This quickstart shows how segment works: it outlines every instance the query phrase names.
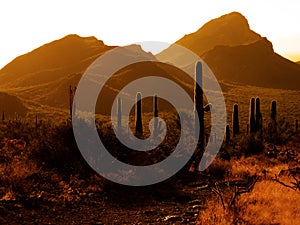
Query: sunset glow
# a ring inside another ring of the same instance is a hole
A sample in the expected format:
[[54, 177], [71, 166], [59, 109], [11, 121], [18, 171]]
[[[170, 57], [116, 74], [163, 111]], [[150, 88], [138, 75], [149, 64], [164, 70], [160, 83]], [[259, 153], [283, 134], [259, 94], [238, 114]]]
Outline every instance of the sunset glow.
[[248, 19], [251, 29], [268, 38], [273, 44], [276, 52], [294, 61], [300, 61], [300, 31], [299, 26], [300, 16], [299, 12], [300, 6], [300, 1], [239, 1], [233, 0], [217, 1], [201, 1], [197, 0], [185, 1], [160, 1], [156, 0], [148, 1], [119, 1], [115, 0], [107, 1], [57, 1], [39, 1], [31, 0], [25, 1], [7, 0], [0, 3], [1, 36], [0, 41], [0, 67], [4, 66], [17, 56], [28, 52], [46, 43], [72, 33], [84, 36], [95, 36], [108, 45], [124, 45], [135, 42], [154, 40], [172, 43], [179, 39], [186, 34], [197, 31], [205, 23], [212, 19], [233, 11], [239, 11]]

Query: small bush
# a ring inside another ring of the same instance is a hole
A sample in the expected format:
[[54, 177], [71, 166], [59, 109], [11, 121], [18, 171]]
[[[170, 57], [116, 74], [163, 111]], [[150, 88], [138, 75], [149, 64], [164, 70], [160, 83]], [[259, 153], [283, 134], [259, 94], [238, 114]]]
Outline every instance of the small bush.
[[263, 135], [261, 132], [256, 132], [258, 133], [252, 133], [248, 135], [242, 136], [239, 143], [242, 153], [243, 151], [246, 157], [247, 157], [254, 154], [259, 154], [263, 152], [264, 148], [264, 144]]
[[293, 131], [289, 122], [284, 118], [281, 119], [277, 121], [273, 121], [269, 122], [267, 127], [264, 130], [264, 139], [267, 141], [265, 142], [271, 143], [277, 145], [282, 144], [286, 144], [293, 134]]
[[210, 175], [214, 178], [219, 179], [223, 179], [230, 170], [230, 162], [227, 161], [219, 158], [216, 158], [212, 163], [206, 170], [209, 175]]

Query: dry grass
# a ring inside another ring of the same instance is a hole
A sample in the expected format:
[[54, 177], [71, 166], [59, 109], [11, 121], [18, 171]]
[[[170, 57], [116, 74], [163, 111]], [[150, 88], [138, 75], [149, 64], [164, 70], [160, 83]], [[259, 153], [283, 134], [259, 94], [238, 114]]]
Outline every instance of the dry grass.
[[[261, 180], [256, 184], [251, 192], [240, 195], [236, 200], [233, 207], [229, 208], [228, 203], [233, 194], [233, 189], [229, 188], [223, 188], [222, 191], [223, 202], [225, 203], [225, 209], [222, 205], [220, 196], [215, 195], [207, 200], [207, 207], [199, 213], [197, 224], [251, 224], [255, 225], [272, 224], [280, 224], [285, 225], [296, 224], [300, 224], [300, 190], [295, 191], [276, 182], [272, 179], [280, 173], [280, 171], [288, 169], [290, 165], [281, 163], [268, 159], [263, 156], [252, 156], [252, 157], [236, 159], [230, 161], [230, 167], [226, 162], [226, 168], [229, 168], [228, 176], [224, 180], [245, 180], [254, 175], [260, 176]], [[293, 178], [285, 176], [280, 176], [280, 181], [290, 185]], [[225, 163], [222, 167], [220, 165], [222, 161], [217, 160], [216, 164], [220, 167], [225, 168]]]
[[280, 224], [285, 225], [296, 224], [300, 224], [300, 193], [289, 189], [277, 183], [270, 181], [262, 181], [256, 185], [252, 193], [250, 193], [241, 197], [238, 204], [242, 205], [241, 206], [241, 210], [240, 217], [242, 217], [244, 221], [253, 224]]
[[261, 224], [279, 224], [283, 225], [300, 224], [300, 205], [298, 204], [300, 201], [300, 193], [289, 189], [277, 183], [270, 181], [263, 181], [258, 183], [257, 183], [252, 192], [241, 195], [236, 204], [234, 210], [223, 209], [222, 205], [218, 199], [212, 199], [207, 204], [207, 208], [200, 212], [197, 224], [253, 224], [257, 225]]

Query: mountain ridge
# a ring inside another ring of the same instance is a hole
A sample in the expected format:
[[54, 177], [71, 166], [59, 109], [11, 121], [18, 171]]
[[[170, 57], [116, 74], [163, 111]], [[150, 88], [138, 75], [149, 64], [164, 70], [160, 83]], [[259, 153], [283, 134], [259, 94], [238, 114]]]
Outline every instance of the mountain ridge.
[[214, 46], [219, 45], [235, 46], [236, 45], [249, 44], [258, 40], [261, 39], [261, 36], [255, 32], [251, 30], [247, 19], [241, 14], [237, 12], [231, 12], [231, 13], [223, 15], [206, 23], [199, 29], [197, 31], [187, 35], [175, 42], [175, 43], [187, 48], [193, 51], [200, 56], [201, 56], [206, 52], [212, 49]]
[[[300, 90], [300, 74], [300, 66], [292, 61], [288, 60], [274, 52], [272, 43], [265, 38], [251, 30], [247, 20], [241, 13], [233, 12], [212, 20], [208, 22], [195, 32], [185, 36], [174, 43], [189, 49], [203, 59], [208, 65], [214, 73], [216, 77], [219, 81], [228, 82], [243, 85], [249, 85], [272, 88], [276, 88]], [[163, 61], [171, 63], [175, 63], [183, 68], [189, 68], [190, 71], [193, 71], [193, 64], [195, 64], [196, 57], [192, 57], [188, 59], [181, 52], [177, 52], [174, 44], [157, 55], [157, 58]]]
[[[250, 85], [274, 88], [293, 89], [299, 90], [300, 76], [300, 65], [292, 62], [275, 53], [271, 42], [265, 38], [251, 30], [247, 20], [241, 13], [233, 12], [212, 20], [192, 34], [186, 35], [175, 43], [189, 48], [200, 56], [212, 70], [223, 87], [230, 83], [241, 85]], [[102, 41], [93, 36], [87, 37], [71, 34], [42, 46], [16, 58], [0, 70], [0, 88], [24, 100], [29, 99], [37, 104], [64, 109], [68, 108], [68, 89], [70, 85], [76, 86], [85, 70], [100, 56], [119, 46], [108, 46]], [[150, 62], [138, 67], [134, 65], [126, 70], [121, 70], [108, 82], [110, 86], [106, 89], [107, 93], [104, 97], [111, 100], [124, 84], [137, 78], [143, 73], [158, 74], [172, 80], [185, 87], [190, 95], [193, 90], [193, 83], [190, 79], [186, 79], [183, 73], [173, 68]], [[188, 68], [194, 73], [195, 58], [188, 59], [183, 55], [173, 52], [174, 44], [156, 56], [144, 51], [138, 44], [120, 48], [120, 57], [132, 57], [152, 61], [159, 60], [179, 65], [179, 69]], [[110, 113], [100, 109], [100, 113]]]
[[289, 60], [275, 53], [271, 42], [270, 42], [266, 38], [248, 45], [234, 46], [218, 46], [203, 55], [203, 59], [211, 68], [215, 75], [218, 79], [233, 82], [242, 85], [249, 85], [274, 88], [299, 89], [300, 77], [300, 66]]

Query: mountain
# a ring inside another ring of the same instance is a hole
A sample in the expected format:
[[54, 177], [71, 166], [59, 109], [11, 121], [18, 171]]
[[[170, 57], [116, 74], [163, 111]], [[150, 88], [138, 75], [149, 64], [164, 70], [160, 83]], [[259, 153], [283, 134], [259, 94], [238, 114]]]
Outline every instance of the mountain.
[[[232, 87], [232, 83], [240, 85], [250, 85], [275, 88], [299, 89], [300, 65], [292, 62], [275, 53], [271, 42], [251, 30], [245, 17], [239, 13], [233, 12], [208, 22], [196, 32], [185, 36], [175, 43], [184, 46], [196, 53], [206, 62], [215, 74], [220, 83], [223, 90]], [[47, 111], [60, 110], [67, 112], [69, 97], [69, 85], [76, 86], [88, 66], [100, 56], [107, 52], [116, 48], [118, 46], [108, 46], [102, 41], [94, 37], [82, 37], [73, 34], [51, 42], [15, 59], [0, 70], [0, 90], [16, 97], [15, 103], [19, 99], [29, 110], [35, 112], [41, 110]], [[145, 51], [138, 45], [132, 45], [118, 48], [118, 56], [105, 62], [105, 66], [110, 66], [120, 59], [136, 59], [146, 61], [128, 66], [115, 73], [106, 83], [100, 94], [96, 108], [96, 112], [104, 114], [110, 114], [110, 106], [116, 95], [121, 89], [131, 82], [146, 75], [153, 76], [160, 76], [172, 80], [181, 86], [192, 96], [193, 88], [193, 81], [183, 70], [193, 72], [197, 58], [193, 56], [189, 58], [176, 51], [175, 44], [155, 56]], [[171, 106], [165, 103], [161, 109], [171, 110]], [[149, 83], [149, 86], [158, 86], [162, 84]], [[152, 103], [145, 111], [151, 111]], [[26, 109], [20, 107], [19, 111], [26, 112]], [[98, 82], [105, 82], [100, 76]], [[172, 66], [176, 62], [179, 68]], [[168, 64], [159, 63], [157, 59]], [[128, 98], [136, 97], [129, 94]]]
[[23, 87], [43, 84], [54, 81], [63, 77], [68, 74], [81, 73], [99, 56], [114, 47], [106, 46], [103, 42], [98, 40], [94, 37], [89, 37], [83, 38], [77, 35], [69, 35], [63, 38], [44, 45], [24, 55], [18, 57], [4, 67], [0, 72], [0, 85], [7, 87]]
[[247, 19], [241, 14], [237, 12], [233, 12], [222, 16], [207, 23], [203, 26], [197, 31], [193, 33], [186, 35], [175, 43], [185, 47], [193, 51], [200, 56], [209, 50], [213, 48], [218, 45], [234, 46], [238, 45], [249, 44], [258, 40], [261, 39], [261, 36], [250, 29]]
[[266, 87], [277, 88], [296, 89], [300, 89], [300, 66], [290, 61], [275, 53], [271, 42], [270, 42], [265, 38], [248, 45], [244, 45], [229, 47], [231, 46], [217, 46], [213, 49], [209, 51], [202, 56], [203, 60], [211, 67], [216, 77], [220, 80], [236, 83], [240, 85], [249, 85]]
[[[201, 57], [204, 53], [212, 49], [216, 46], [221, 45], [230, 46], [234, 46], [252, 43], [261, 39], [261, 36], [250, 29], [247, 19], [241, 14], [237, 12], [232, 12], [210, 21], [201, 27], [200, 29], [193, 33], [186, 35], [174, 43], [184, 47], [192, 51]], [[163, 61], [175, 62], [180, 65], [187, 66], [187, 62], [192, 61], [192, 59], [187, 59], [176, 50], [172, 44], [170, 47], [155, 56], [159, 59]]]
[[[68, 93], [70, 85], [76, 86], [85, 70], [93, 62], [100, 56], [110, 50], [114, 49], [117, 46], [108, 46], [94, 37], [81, 37], [77, 35], [69, 35], [61, 39], [51, 42], [17, 58], [0, 70], [0, 88], [19, 97], [22, 101], [31, 106], [39, 107], [49, 111], [54, 108], [67, 109], [69, 98]], [[191, 79], [185, 77], [186, 75], [180, 70], [167, 65], [164, 66], [158, 63], [152, 62], [148, 62], [129, 66], [119, 71], [110, 78], [102, 90], [101, 101], [97, 104], [96, 111], [103, 114], [110, 114], [110, 110], [109, 106], [117, 93], [128, 83], [146, 74], [151, 75], [160, 75], [169, 79], [174, 79], [176, 82], [185, 87], [192, 83]], [[105, 62], [108, 67], [120, 59], [135, 59], [147, 61], [156, 61], [156, 58], [150, 53], [145, 51], [137, 44], [118, 48], [118, 54], [111, 60]], [[98, 81], [102, 83], [101, 77]], [[134, 98], [136, 96], [129, 96]]]
[[[214, 73], [216, 77], [219, 81], [239, 84], [244, 85], [249, 85], [274, 88], [291, 89], [300, 89], [300, 67], [299, 65], [284, 58], [274, 52], [271, 42], [261, 36], [250, 29], [248, 22], [244, 16], [237, 12], [233, 12], [220, 17], [207, 23], [196, 32], [185, 36], [175, 43], [189, 49], [202, 58], [208, 65]], [[193, 57], [188, 58], [180, 52], [176, 51], [174, 45], [172, 45], [157, 55], [157, 58], [165, 62], [175, 63], [183, 68], [189, 68], [191, 71], [197, 59]]]
[[15, 119], [16, 115], [17, 112], [18, 116], [25, 116], [28, 111], [28, 110], [23, 104], [20, 99], [15, 96], [11, 95], [6, 93], [0, 92], [0, 109], [1, 115], [2, 117], [2, 112], [4, 112], [6, 121], [8, 119]]

